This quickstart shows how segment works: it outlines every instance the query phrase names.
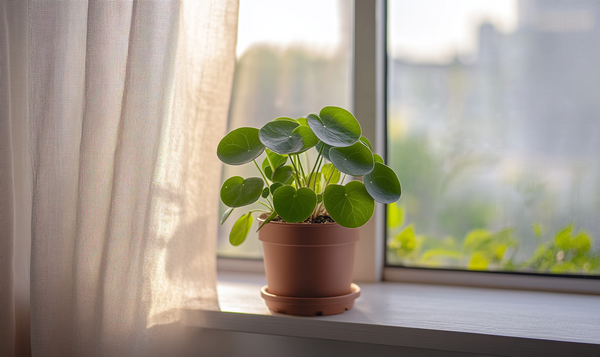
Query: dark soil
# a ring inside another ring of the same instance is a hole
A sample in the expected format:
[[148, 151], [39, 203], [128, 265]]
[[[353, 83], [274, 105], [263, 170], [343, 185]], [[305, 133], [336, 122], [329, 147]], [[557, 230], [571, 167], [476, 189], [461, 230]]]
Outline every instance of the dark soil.
[[[308, 219], [302, 222], [303, 223], [317, 224], [324, 223], [332, 223], [336, 222], [329, 216], [325, 215], [319, 215], [321, 216], [317, 216], [314, 220], [309, 217]], [[271, 221], [278, 222], [284, 222], [282, 218], [278, 216], [276, 218]]]

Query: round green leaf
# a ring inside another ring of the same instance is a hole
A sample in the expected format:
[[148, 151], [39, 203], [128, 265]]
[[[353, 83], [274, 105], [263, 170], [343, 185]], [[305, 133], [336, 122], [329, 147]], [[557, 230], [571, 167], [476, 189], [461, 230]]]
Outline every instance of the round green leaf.
[[285, 184], [290, 184], [293, 180], [293, 175], [294, 171], [292, 166], [286, 165], [288, 166], [284, 166], [280, 167], [273, 172], [272, 177], [272, 181], [275, 182], [279, 182]]
[[274, 170], [285, 164], [287, 160], [288, 156], [286, 155], [281, 155], [272, 151], [271, 150], [267, 148], [265, 151], [267, 155], [266, 159], [273, 170]]
[[281, 187], [282, 186], [284, 185], [280, 182], [276, 182], [274, 183], [270, 186], [271, 195], [272, 194], [273, 194], [277, 188]]
[[263, 172], [264, 170], [265, 175], [267, 178], [272, 180], [273, 171], [272, 170], [270, 165], [268, 165], [264, 168]]
[[364, 176], [364, 185], [369, 194], [378, 202], [386, 204], [395, 202], [401, 197], [401, 187], [399, 179], [393, 169], [381, 163], [375, 163], [374, 170]]
[[373, 150], [372, 146], [370, 142], [365, 136], [361, 136], [359, 140], [364, 144], [365, 144], [372, 152]]
[[219, 143], [217, 149], [217, 155], [222, 162], [231, 165], [241, 165], [250, 162], [260, 156], [265, 148], [259, 138], [259, 129], [248, 127], [242, 127], [229, 132]]
[[330, 146], [343, 147], [349, 146], [357, 142], [361, 136], [361, 129], [360, 125], [354, 116], [348, 111], [342, 108], [331, 106], [327, 106], [320, 111], [319, 115], [311, 114], [307, 116], [307, 121], [310, 127], [319, 139]]
[[260, 224], [256, 232], [258, 232], [263, 226], [267, 224], [271, 221], [277, 217], [277, 212], [273, 211], [274, 212], [271, 212], [269, 216]]
[[265, 124], [259, 131], [259, 140], [269, 149], [281, 155], [295, 153], [301, 151], [304, 145], [301, 135], [293, 135], [294, 128], [295, 129], [301, 125], [296, 122], [287, 120], [277, 120]]
[[248, 213], [241, 216], [234, 224], [230, 233], [229, 238], [230, 243], [234, 246], [238, 246], [246, 240], [247, 235], [251, 228], [253, 221], [252, 215], [249, 211]]
[[280, 217], [286, 222], [291, 223], [301, 222], [308, 218], [313, 212], [317, 203], [317, 197], [314, 191], [306, 187], [303, 187], [297, 190], [292, 186], [282, 186], [276, 190], [273, 196], [273, 201], [274, 207]]
[[374, 158], [372, 153], [367, 146], [360, 142], [358, 142], [348, 147], [332, 147], [329, 152], [330, 160], [335, 166], [339, 170], [344, 173], [351, 175], [358, 176], [364, 175], [372, 171], [374, 167]]
[[308, 123], [306, 118], [304, 117], [302, 117], [295, 120], [301, 125], [304, 126], [308, 126]]
[[384, 164], [384, 161], [380, 155], [374, 153], [373, 156], [374, 156], [374, 160], [377, 164], [378, 163]]
[[230, 216], [234, 209], [233, 207], [229, 208], [224, 212], [224, 213], [221, 218], [220, 225], [224, 225], [223, 224], [228, 218]]
[[[272, 176], [273, 171], [272, 171], [270, 163], [267, 157], [265, 157], [261, 165], [263, 171], [266, 177], [270, 180]], [[268, 149], [264, 150], [267, 151]]]
[[263, 190], [264, 182], [261, 178], [253, 177], [245, 179], [239, 176], [233, 176], [225, 181], [222, 186], [220, 193], [221, 200], [227, 207], [242, 207], [257, 201], [260, 197]]
[[[265, 157], [262, 162], [261, 167], [263, 171], [268, 167], [270, 167], [270, 163], [267, 157]], [[267, 148], [266, 150], [268, 150]]]
[[301, 137], [303, 144], [302, 150], [300, 151], [305, 151], [315, 146], [319, 141], [319, 140], [313, 132], [310, 127], [302, 125], [293, 130], [292, 136], [297, 135]]
[[316, 148], [317, 152], [321, 152], [321, 155], [326, 159], [331, 162], [329, 154], [330, 150], [332, 147], [331, 146], [326, 144], [321, 141], [316, 145], [315, 150]]
[[283, 121], [298, 122], [294, 119], [289, 117], [279, 117], [272, 120], [275, 121]]
[[344, 227], [351, 228], [359, 227], [367, 223], [374, 213], [374, 201], [367, 191], [363, 183], [359, 181], [351, 181], [344, 186], [335, 184], [327, 187], [324, 192], [323, 199], [325, 207], [330, 216], [339, 224]]
[[341, 176], [340, 171], [335, 168], [333, 164], [329, 163], [324, 165], [323, 166], [321, 170], [322, 170], [324, 180], [330, 184], [335, 184], [339, 181]]
[[265, 187], [262, 192], [261, 197], [263, 198], [267, 198], [269, 195], [269, 187]]

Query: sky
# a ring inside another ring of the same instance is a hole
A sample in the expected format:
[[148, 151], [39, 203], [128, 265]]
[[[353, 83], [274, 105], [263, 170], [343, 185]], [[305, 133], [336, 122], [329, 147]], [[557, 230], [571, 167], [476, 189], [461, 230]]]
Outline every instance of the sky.
[[340, 28], [339, 0], [241, 0], [239, 11], [238, 38], [237, 53], [238, 57], [251, 45], [257, 43], [268, 43], [279, 46], [283, 46], [291, 44], [302, 44], [326, 52], [334, 48], [342, 39]]
[[408, 57], [412, 59], [433, 62], [444, 62], [453, 58], [456, 51], [466, 56], [475, 52], [477, 44], [477, 31], [479, 24], [485, 21], [492, 22], [500, 32], [507, 33], [514, 31], [517, 25], [517, 0], [389, 0], [389, 30], [388, 34], [390, 42], [389, 51], [394, 56]]
[[[452, 58], [457, 50], [463, 55], [468, 55], [476, 49], [476, 29], [481, 22], [488, 21], [496, 25], [499, 31], [506, 33], [513, 31], [517, 24], [517, 0], [388, 0], [390, 53], [394, 56], [401, 56], [415, 60], [431, 62], [445, 62]], [[327, 53], [335, 49], [339, 42], [349, 37], [342, 36], [343, 23], [340, 16], [351, 16], [341, 4], [348, 0], [240, 0], [237, 56], [239, 57], [250, 45], [258, 43], [267, 43], [281, 47], [292, 44], [302, 44], [315, 50]], [[349, 27], [344, 31], [350, 31]]]

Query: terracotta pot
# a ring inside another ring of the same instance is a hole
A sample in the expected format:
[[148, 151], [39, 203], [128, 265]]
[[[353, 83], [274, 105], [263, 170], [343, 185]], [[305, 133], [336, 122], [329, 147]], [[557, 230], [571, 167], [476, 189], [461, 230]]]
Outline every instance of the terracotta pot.
[[[259, 238], [262, 242], [267, 282], [266, 290], [262, 294], [271, 309], [277, 311], [270, 302], [274, 301], [273, 296], [283, 298], [320, 298], [343, 297], [351, 302], [346, 304], [346, 309], [351, 308], [354, 300], [358, 295], [360, 290], [357, 286], [352, 284], [352, 278], [355, 248], [355, 244], [359, 237], [359, 230], [346, 228], [334, 223], [313, 224], [299, 223], [293, 224], [281, 222], [270, 222], [259, 231]], [[287, 311], [287, 313], [307, 315], [339, 313], [345, 311], [326, 313], [317, 309], [312, 313], [297, 313]], [[331, 303], [332, 299], [320, 299]], [[308, 304], [303, 299], [303, 305]]]

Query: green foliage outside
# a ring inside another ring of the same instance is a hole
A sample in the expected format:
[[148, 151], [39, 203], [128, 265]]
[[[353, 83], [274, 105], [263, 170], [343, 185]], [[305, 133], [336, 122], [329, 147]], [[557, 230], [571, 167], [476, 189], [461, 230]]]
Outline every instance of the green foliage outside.
[[519, 239], [512, 228], [506, 228], [495, 232], [485, 229], [472, 229], [463, 237], [455, 237], [449, 236], [442, 238], [428, 236], [417, 231], [414, 223], [405, 224], [405, 207], [397, 203], [388, 205], [388, 261], [406, 266], [423, 267], [437, 267], [476, 270], [496, 270], [564, 274], [580, 274], [589, 275], [600, 274], [600, 249], [592, 249], [593, 238], [590, 233], [576, 228], [571, 223], [553, 234], [546, 234], [540, 224], [532, 224], [532, 230], [538, 241], [536, 249], [528, 258], [521, 260], [515, 259], [520, 248]]
[[390, 137], [388, 159], [403, 184], [403, 196], [399, 203], [388, 205], [387, 260], [389, 264], [418, 267], [482, 270], [512, 271], [565, 274], [600, 275], [600, 246], [591, 232], [598, 232], [599, 225], [596, 217], [600, 204], [583, 200], [577, 184], [565, 187], [553, 187], [547, 183], [547, 173], [514, 169], [509, 179], [492, 177], [488, 173], [497, 170], [499, 159], [494, 153], [471, 149], [459, 142], [445, 141], [434, 142], [425, 135], [392, 123], [389, 132]]

